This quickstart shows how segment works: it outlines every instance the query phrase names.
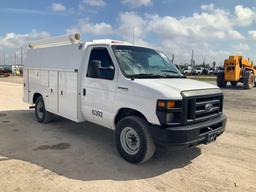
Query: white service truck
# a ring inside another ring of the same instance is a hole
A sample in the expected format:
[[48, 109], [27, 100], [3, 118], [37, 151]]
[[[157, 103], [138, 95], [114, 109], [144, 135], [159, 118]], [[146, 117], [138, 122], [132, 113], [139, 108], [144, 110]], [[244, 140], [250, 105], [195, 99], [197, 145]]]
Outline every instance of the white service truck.
[[24, 66], [24, 101], [35, 107], [35, 113], [37, 120], [41, 123], [48, 123], [52, 118], [53, 114], [61, 116], [76, 122], [89, 121], [114, 130], [117, 150], [123, 158], [132, 163], [140, 163], [149, 160], [154, 153], [156, 144], [167, 146], [180, 149], [213, 141], [225, 131], [226, 118], [223, 112], [223, 92], [214, 85], [189, 79], [182, 75], [176, 67], [162, 52], [147, 47], [137, 46], [124, 42], [112, 40], [95, 40], [91, 42], [80, 42], [79, 34], [39, 41], [32, 43], [28, 52]]

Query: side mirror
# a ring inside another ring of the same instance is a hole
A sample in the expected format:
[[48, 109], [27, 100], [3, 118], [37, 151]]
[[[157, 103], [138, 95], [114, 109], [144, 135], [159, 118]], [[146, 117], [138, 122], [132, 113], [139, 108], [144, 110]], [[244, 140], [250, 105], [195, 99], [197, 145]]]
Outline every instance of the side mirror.
[[104, 70], [114, 71], [114, 67], [112, 65], [107, 67], [101, 67], [101, 65], [99, 69]]
[[114, 67], [112, 66], [102, 67], [101, 64], [102, 64], [100, 60], [93, 60], [91, 61], [97, 70], [106, 70], [113, 71], [114, 69]]
[[93, 66], [94, 70], [93, 71], [93, 75], [91, 75], [95, 78], [107, 79], [112, 80], [114, 77], [114, 70], [115, 72], [114, 66], [110, 65], [111, 66], [104, 67], [100, 64], [102, 64], [100, 60], [92, 60], [91, 62]]
[[101, 64], [101, 61], [99, 60], [92, 60], [89, 62], [93, 64], [92, 65], [96, 68], [100, 68]]

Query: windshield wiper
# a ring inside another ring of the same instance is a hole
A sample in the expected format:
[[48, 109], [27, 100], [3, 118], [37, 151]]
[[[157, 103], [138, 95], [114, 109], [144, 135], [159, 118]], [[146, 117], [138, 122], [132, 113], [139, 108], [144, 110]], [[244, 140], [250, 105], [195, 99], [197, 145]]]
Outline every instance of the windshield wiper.
[[155, 74], [148, 73], [150, 74], [145, 73], [141, 73], [139, 74], [135, 74], [126, 76], [129, 78], [164, 78], [167, 76], [163, 75]]
[[[187, 78], [183, 75], [179, 76], [174, 76], [166, 75], [167, 78]], [[178, 72], [173, 70], [161, 70], [161, 72], [168, 72], [176, 74], [178, 74]]]
[[161, 72], [168, 72], [178, 74], [178, 72], [173, 70], [161, 70]]

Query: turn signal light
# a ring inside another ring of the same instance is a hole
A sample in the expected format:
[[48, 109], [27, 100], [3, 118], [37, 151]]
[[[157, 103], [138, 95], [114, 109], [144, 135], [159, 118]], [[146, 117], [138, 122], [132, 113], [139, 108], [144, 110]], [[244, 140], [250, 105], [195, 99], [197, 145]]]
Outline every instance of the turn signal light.
[[173, 101], [167, 101], [167, 108], [174, 108], [175, 106], [175, 102]]
[[168, 109], [176, 107], [175, 106], [175, 101], [165, 101], [159, 100], [157, 103], [157, 107], [160, 108], [167, 108]]

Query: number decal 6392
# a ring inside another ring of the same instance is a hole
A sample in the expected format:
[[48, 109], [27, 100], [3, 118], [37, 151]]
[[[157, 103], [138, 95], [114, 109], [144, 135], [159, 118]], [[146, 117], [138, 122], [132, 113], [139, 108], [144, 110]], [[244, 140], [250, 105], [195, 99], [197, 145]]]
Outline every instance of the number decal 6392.
[[103, 118], [103, 112], [98, 110], [94, 110], [93, 108], [92, 113], [92, 115]]

